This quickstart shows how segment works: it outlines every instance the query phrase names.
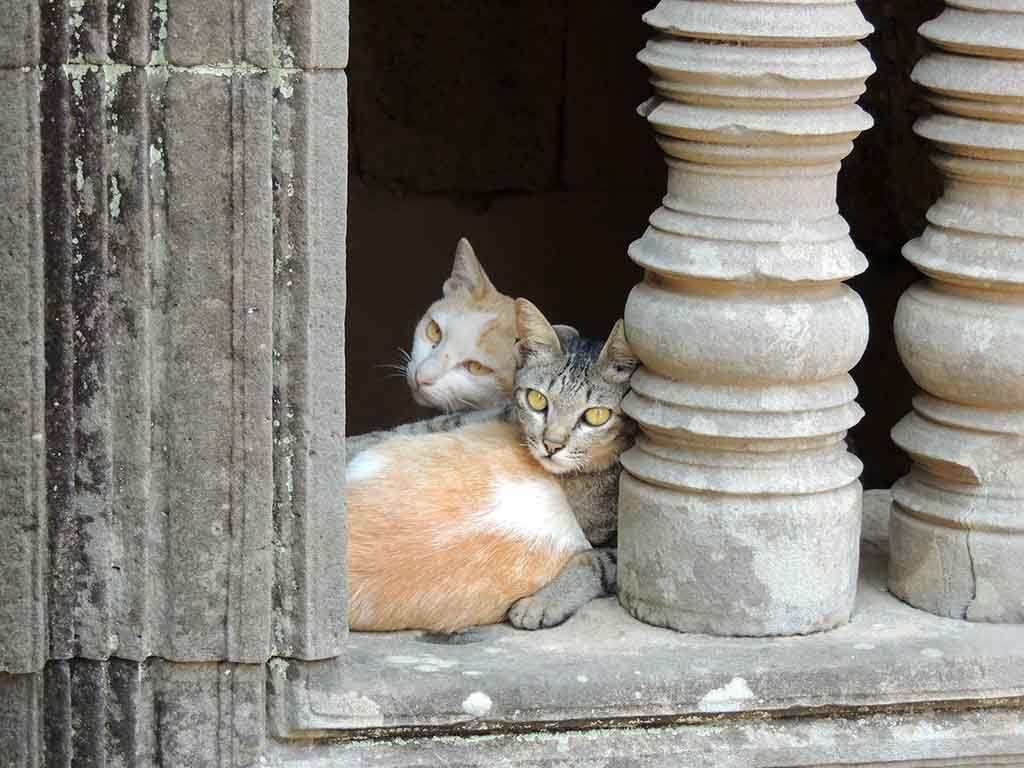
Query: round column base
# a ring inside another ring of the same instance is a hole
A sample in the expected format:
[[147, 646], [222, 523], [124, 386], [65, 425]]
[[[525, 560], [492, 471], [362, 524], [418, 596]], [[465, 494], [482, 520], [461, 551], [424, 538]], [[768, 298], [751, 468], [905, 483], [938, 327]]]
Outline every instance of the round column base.
[[745, 496], [669, 490], [645, 483], [624, 471], [620, 482], [618, 575], [620, 604], [640, 621], [681, 631], [728, 636], [804, 635], [845, 625], [853, 610], [858, 570], [863, 488], [856, 481], [835, 490], [808, 494]]
[[893, 490], [894, 499], [890, 524], [890, 547], [889, 588], [893, 594], [914, 607], [940, 616], [979, 622], [1024, 623], [1024, 528], [1016, 532], [1004, 529], [979, 530], [950, 524], [950, 508], [957, 508], [961, 522], [973, 517], [1009, 519], [1005, 505], [1013, 504], [1024, 518], [1024, 503], [1020, 500], [972, 497], [925, 487], [910, 476], [897, 483]]

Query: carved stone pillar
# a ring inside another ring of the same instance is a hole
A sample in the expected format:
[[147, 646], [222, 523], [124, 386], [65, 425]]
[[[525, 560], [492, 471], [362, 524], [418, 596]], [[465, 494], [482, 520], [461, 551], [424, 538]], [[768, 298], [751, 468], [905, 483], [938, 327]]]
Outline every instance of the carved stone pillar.
[[5, 2], [0, 30], [0, 86], [6, 101], [0, 124], [0, 584], [0, 764], [30, 768], [42, 765], [234, 765], [251, 763], [264, 739], [264, 664], [275, 655], [315, 660], [339, 655], [345, 642], [343, 325], [345, 257], [347, 3], [342, 0], [206, 0], [90, 0], [86, 2]]
[[918, 63], [911, 77], [926, 90], [937, 112], [919, 121], [914, 131], [936, 145], [935, 163], [947, 179], [944, 195], [929, 211], [925, 234], [905, 246], [903, 255], [929, 278], [912, 286], [900, 299], [894, 329], [902, 360], [923, 392], [914, 400], [914, 410], [893, 429], [893, 439], [914, 458], [913, 470], [893, 487], [890, 580], [891, 591], [913, 605], [940, 615], [979, 621], [1024, 622], [1024, 0], [958, 0], [919, 31], [937, 49]]
[[869, 330], [861, 298], [841, 282], [865, 270], [866, 259], [855, 249], [835, 202], [836, 175], [856, 136], [872, 123], [856, 102], [874, 65], [858, 41], [872, 31], [854, 2], [798, 0], [664, 0], [643, 18], [658, 32], [638, 57], [652, 71], [656, 96], [641, 107], [668, 159], [668, 192], [644, 236], [630, 246], [630, 257], [645, 269], [645, 280], [632, 291], [625, 312], [627, 334], [644, 365], [635, 377], [627, 409], [643, 426], [637, 446], [625, 456], [620, 508], [620, 600], [641, 620], [686, 631], [744, 635], [798, 634], [831, 628], [848, 620], [854, 598], [861, 510], [860, 462], [846, 451], [844, 435], [862, 417], [849, 371], [863, 354]]

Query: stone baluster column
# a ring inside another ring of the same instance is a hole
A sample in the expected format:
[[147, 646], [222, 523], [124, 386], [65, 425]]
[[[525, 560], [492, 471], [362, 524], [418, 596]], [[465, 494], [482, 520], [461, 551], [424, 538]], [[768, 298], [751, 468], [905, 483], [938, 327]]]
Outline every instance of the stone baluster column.
[[921, 237], [906, 244], [903, 255], [928, 277], [910, 288], [899, 301], [894, 330], [902, 360], [923, 392], [914, 401], [914, 410], [895, 427], [892, 438], [914, 459], [912, 471], [894, 486], [889, 583], [893, 592], [913, 605], [940, 615], [979, 621], [1024, 622], [1024, 0], [958, 0], [919, 31], [936, 49], [918, 63], [911, 78], [926, 90], [936, 112], [918, 122], [914, 131], [936, 145], [934, 161], [947, 180], [944, 195], [928, 212], [928, 226]]
[[855, 592], [861, 503], [860, 462], [846, 451], [844, 433], [862, 417], [849, 371], [863, 354], [869, 330], [862, 300], [842, 282], [866, 268], [835, 203], [837, 173], [856, 136], [872, 123], [856, 102], [874, 65], [858, 41], [872, 31], [854, 2], [799, 0], [664, 0], [643, 18], [657, 33], [638, 57], [651, 71], [656, 96], [641, 107], [668, 159], [668, 191], [645, 234], [629, 248], [630, 257], [645, 269], [645, 280], [633, 289], [624, 312], [628, 337], [643, 363], [626, 406], [644, 430], [635, 448], [625, 456], [620, 507], [620, 600], [641, 620], [682, 630], [730, 635], [797, 634], [832, 628], [848, 620]]

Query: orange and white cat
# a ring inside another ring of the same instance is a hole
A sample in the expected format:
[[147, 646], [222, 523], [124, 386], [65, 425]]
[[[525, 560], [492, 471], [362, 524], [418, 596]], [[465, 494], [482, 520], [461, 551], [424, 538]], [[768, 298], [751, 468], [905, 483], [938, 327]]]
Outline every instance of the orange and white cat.
[[556, 477], [544, 472], [520, 441], [518, 426], [502, 422], [469, 425], [457, 431], [414, 437], [398, 437], [358, 456], [348, 468], [349, 562], [349, 628], [383, 630], [416, 628], [446, 631], [503, 621], [512, 603], [536, 592], [554, 579], [572, 555], [590, 548]]
[[[404, 367], [406, 379], [415, 401], [421, 405], [448, 412], [487, 408], [508, 403], [512, 393], [517, 362], [515, 345], [516, 333], [514, 300], [497, 290], [486, 273], [469, 241], [463, 237], [457, 244], [452, 271], [442, 288], [442, 297], [429, 306], [414, 330], [412, 346]], [[572, 327], [555, 325], [555, 331], [564, 336], [579, 335]]]
[[477, 258], [468, 240], [462, 238], [457, 244], [451, 276], [443, 283], [442, 296], [429, 307], [416, 326], [411, 349], [405, 368], [406, 378], [414, 399], [418, 404], [446, 411], [486, 408], [506, 402], [512, 389], [516, 365], [514, 300], [496, 290]]
[[[636, 426], [620, 409], [636, 362], [618, 322], [605, 345], [556, 331], [533, 305], [521, 299], [514, 303], [519, 365], [515, 373], [513, 402], [497, 420], [493, 414], [455, 414], [449, 431], [414, 434], [393, 433], [356, 455], [347, 467], [349, 627], [355, 630], [422, 629], [445, 632], [502, 621], [514, 604], [522, 605], [562, 574], [568, 588], [558, 591], [558, 604], [534, 606], [541, 611], [552, 609], [551, 620], [537, 619], [536, 626], [555, 624], [614, 583], [614, 561], [594, 557], [580, 522], [614, 531], [620, 453], [630, 444]], [[595, 578], [577, 586], [575, 569], [565, 567], [575, 560]]]

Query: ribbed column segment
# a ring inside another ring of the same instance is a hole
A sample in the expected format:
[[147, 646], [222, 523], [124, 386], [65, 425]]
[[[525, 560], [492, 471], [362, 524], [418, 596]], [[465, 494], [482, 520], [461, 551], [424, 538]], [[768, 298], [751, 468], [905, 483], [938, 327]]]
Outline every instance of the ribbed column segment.
[[928, 277], [903, 294], [895, 317], [895, 335], [902, 360], [923, 392], [914, 400], [914, 410], [893, 429], [893, 438], [915, 461], [911, 473], [893, 487], [891, 590], [913, 605], [940, 615], [980, 621], [1024, 622], [1024, 345], [1024, 2], [1020, 0], [959, 0], [919, 31], [936, 48], [916, 66], [911, 78], [926, 91], [937, 112], [918, 121], [914, 131], [937, 147], [934, 162], [947, 179], [944, 195], [928, 212], [928, 226], [921, 237], [906, 244], [903, 255]]
[[854, 599], [861, 507], [860, 462], [846, 451], [844, 435], [862, 417], [849, 371], [862, 356], [868, 337], [867, 316], [859, 296], [842, 283], [867, 267], [836, 207], [836, 175], [855, 138], [872, 120], [855, 103], [874, 68], [867, 52], [857, 41], [872, 31], [854, 2], [663, 0], [644, 20], [658, 32], [638, 57], [651, 70], [656, 96], [641, 107], [668, 159], [668, 191], [645, 234], [630, 247], [630, 257], [645, 269], [645, 280], [633, 289], [626, 307], [626, 334], [645, 365], [635, 377], [627, 409], [642, 425], [643, 435], [624, 461], [620, 514], [620, 599], [638, 619], [687, 631], [745, 635], [798, 634], [831, 628], [847, 621]]

